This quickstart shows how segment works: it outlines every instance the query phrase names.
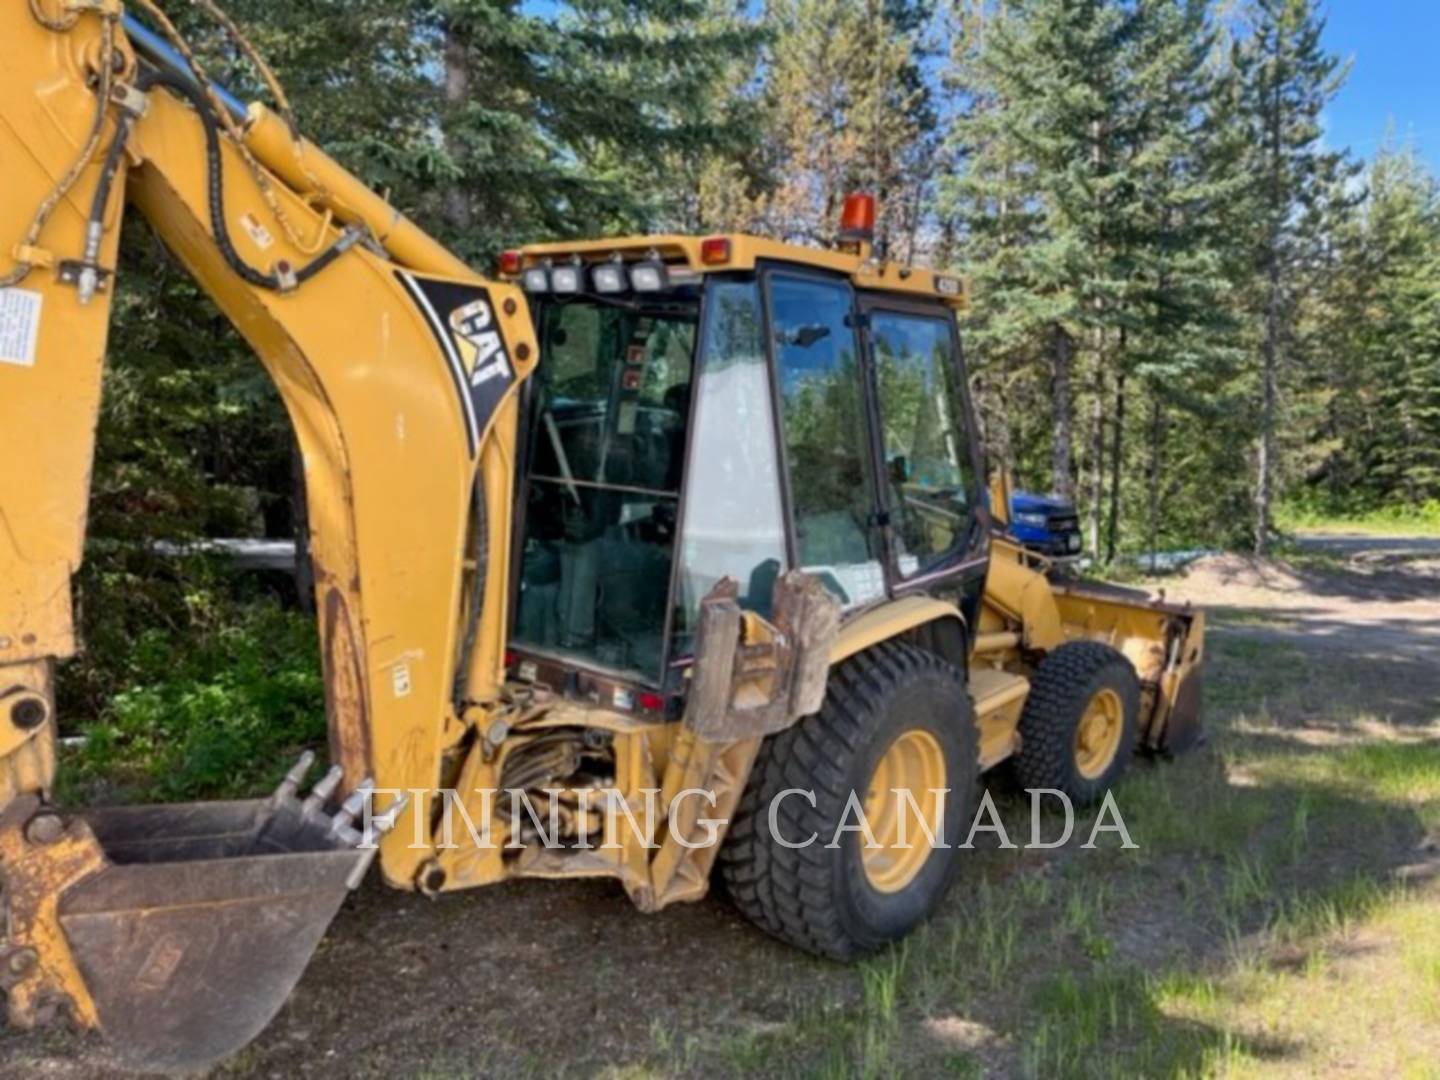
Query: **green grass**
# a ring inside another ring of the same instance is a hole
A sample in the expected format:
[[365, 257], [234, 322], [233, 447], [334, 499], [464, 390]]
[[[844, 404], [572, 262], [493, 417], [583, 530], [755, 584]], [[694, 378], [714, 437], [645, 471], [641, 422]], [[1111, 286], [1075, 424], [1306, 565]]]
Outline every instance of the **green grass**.
[[1377, 535], [1395, 535], [1440, 536], [1440, 501], [1431, 500], [1414, 506], [1397, 505], [1368, 509], [1349, 509], [1294, 503], [1284, 504], [1276, 510], [1276, 525], [1284, 532], [1350, 532]]

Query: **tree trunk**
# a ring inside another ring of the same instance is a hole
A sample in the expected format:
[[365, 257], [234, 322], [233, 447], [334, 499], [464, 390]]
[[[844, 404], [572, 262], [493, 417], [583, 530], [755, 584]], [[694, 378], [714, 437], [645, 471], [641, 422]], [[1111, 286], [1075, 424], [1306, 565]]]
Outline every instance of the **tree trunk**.
[[1057, 324], [1054, 328], [1054, 344], [1052, 386], [1052, 487], [1057, 497], [1072, 502], [1074, 498], [1074, 480], [1072, 454], [1073, 432], [1073, 402], [1071, 390], [1071, 376], [1073, 356], [1073, 340], [1063, 326]]
[[1102, 509], [1104, 501], [1104, 400], [1105, 388], [1104, 365], [1104, 328], [1098, 328], [1096, 334], [1096, 362], [1090, 422], [1088, 457], [1089, 487], [1086, 512], [1088, 548], [1092, 557], [1098, 559], [1100, 555], [1100, 529]]
[[1123, 437], [1126, 399], [1125, 394], [1126, 376], [1123, 368], [1117, 373], [1115, 395], [1115, 409], [1113, 419], [1111, 458], [1110, 462], [1111, 476], [1106, 546], [1106, 563], [1113, 563], [1117, 555], [1123, 454]]
[[[1266, 259], [1267, 292], [1263, 351], [1261, 428], [1257, 457], [1257, 473], [1255, 499], [1255, 554], [1261, 558], [1268, 553], [1271, 513], [1273, 476], [1281, 313], [1281, 283], [1282, 277], [1280, 244], [1284, 226], [1284, 215], [1288, 209], [1283, 183], [1281, 134], [1283, 101], [1281, 90], [1281, 61], [1276, 56], [1268, 120], [1270, 179], [1270, 199]], [[1282, 39], [1277, 35], [1277, 52]]]
[[1150, 570], [1153, 575], [1157, 570], [1158, 542], [1160, 514], [1160, 480], [1164, 430], [1164, 415], [1162, 403], [1158, 392], [1152, 386], [1149, 451], [1147, 467], [1148, 525], [1148, 544], [1150, 555]]
[[[446, 28], [443, 52], [444, 72], [444, 99], [450, 123], [445, 139], [447, 149], [454, 160], [463, 167], [463, 153], [453, 135], [454, 119], [470, 98], [472, 84], [470, 58], [465, 35], [451, 26]], [[469, 231], [473, 223], [473, 214], [468, 185], [463, 181], [450, 183], [444, 194], [444, 216], [447, 224], [457, 235]]]
[[1012, 418], [1007, 405], [1007, 395], [1004, 389], [1005, 374], [1002, 370], [999, 377], [1000, 387], [990, 394], [988, 404], [987, 446], [991, 452], [991, 471], [998, 467], [1013, 476], [1015, 466], [1014, 437], [1011, 426]]
[[[1100, 556], [1100, 530], [1104, 491], [1104, 407], [1107, 339], [1105, 321], [1105, 299], [1098, 287], [1105, 276], [1101, 270], [1102, 259], [1105, 248], [1105, 230], [1102, 222], [1091, 256], [1094, 261], [1093, 283], [1097, 288], [1094, 304], [1096, 323], [1094, 331], [1095, 345], [1095, 367], [1090, 439], [1090, 488], [1087, 512], [1088, 547], [1092, 558], [1098, 560]], [[1094, 178], [1098, 182], [1104, 170], [1105, 157], [1103, 148], [1104, 126], [1098, 117], [1091, 124], [1091, 161]]]
[[1280, 288], [1278, 259], [1272, 255], [1269, 270], [1269, 295], [1267, 303], [1265, 338], [1263, 352], [1261, 429], [1257, 456], [1256, 517], [1255, 554], [1262, 557], [1267, 555], [1271, 523], [1274, 441], [1276, 420]]

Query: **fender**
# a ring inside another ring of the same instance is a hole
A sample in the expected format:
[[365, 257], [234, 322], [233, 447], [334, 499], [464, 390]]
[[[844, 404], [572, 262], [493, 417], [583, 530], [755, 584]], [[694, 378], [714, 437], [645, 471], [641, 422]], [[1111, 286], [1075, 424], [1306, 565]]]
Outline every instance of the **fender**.
[[[842, 623], [839, 636], [830, 653], [830, 662], [832, 666], [869, 647], [940, 620], [954, 620], [955, 629], [964, 635], [966, 631], [965, 619], [959, 608], [949, 602], [932, 597], [916, 595], [899, 598], [864, 610]], [[967, 657], [946, 657], [963, 669]]]

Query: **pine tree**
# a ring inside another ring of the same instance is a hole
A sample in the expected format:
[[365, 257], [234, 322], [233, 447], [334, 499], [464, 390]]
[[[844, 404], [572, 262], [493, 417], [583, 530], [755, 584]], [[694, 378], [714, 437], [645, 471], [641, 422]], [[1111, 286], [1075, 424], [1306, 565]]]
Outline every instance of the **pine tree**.
[[1317, 377], [1327, 382], [1324, 458], [1314, 463], [1312, 481], [1325, 484], [1332, 503], [1359, 497], [1369, 504], [1416, 506], [1440, 496], [1440, 198], [1435, 179], [1411, 148], [1396, 150], [1386, 145], [1368, 170], [1365, 203], [1336, 237], [1336, 255], [1323, 302], [1325, 316], [1321, 324], [1327, 360]]
[[[1020, 253], [1025, 287], [1048, 305], [1054, 325], [1057, 396], [1069, 388], [1072, 344], [1087, 348], [1089, 413], [1081, 460], [1088, 477], [1083, 499], [1090, 552], [1099, 553], [1104, 476], [1105, 398], [1126, 318], [1127, 236], [1122, 214], [1132, 179], [1127, 175], [1128, 99], [1126, 51], [1136, 27], [1134, 11], [1110, 0], [1029, 0], [1011, 5], [1007, 17], [994, 21], [978, 62], [996, 107], [988, 121], [1012, 139], [1018, 163], [991, 173], [1002, 185], [991, 193], [998, 196], [1021, 168], [1034, 188], [1029, 200], [1042, 219]], [[1057, 442], [1068, 444], [1071, 402], [1060, 400], [1055, 405]], [[1054, 461], [1064, 462], [1067, 450], [1056, 449]]]
[[1411, 150], [1381, 156], [1372, 168], [1368, 232], [1380, 260], [1378, 317], [1369, 343], [1374, 367], [1381, 380], [1380, 402], [1396, 420], [1388, 429], [1394, 437], [1378, 448], [1374, 474], [1392, 499], [1397, 496], [1411, 507], [1440, 496], [1440, 207], [1435, 180]]
[[1293, 341], [1298, 307], [1310, 288], [1309, 271], [1320, 261], [1329, 217], [1341, 205], [1332, 197], [1341, 190], [1348, 167], [1344, 153], [1325, 149], [1320, 115], [1343, 81], [1345, 69], [1320, 43], [1324, 24], [1310, 0], [1252, 0], [1250, 34], [1238, 43], [1236, 58], [1251, 149], [1246, 165], [1251, 181], [1257, 224], [1253, 257], [1257, 280], [1255, 307], [1262, 325], [1259, 404], [1259, 432], [1255, 471], [1255, 552], [1263, 556], [1269, 547], [1277, 472], [1276, 434], [1281, 405], [1280, 387], [1286, 351]]
[[[973, 0], [957, 6], [960, 37], [950, 75], [964, 101], [946, 142], [958, 174], [943, 187], [939, 205], [962, 266], [976, 275], [977, 311], [967, 327], [982, 379], [982, 405], [995, 396], [1013, 419], [985, 424], [1009, 438], [1026, 423], [1013, 414], [1043, 408], [1038, 390], [1048, 379], [1051, 440], [1048, 471], [1056, 491], [1070, 494], [1076, 403], [1088, 407], [1080, 451], [1086, 482], [1082, 497], [1092, 552], [1113, 559], [1122, 538], [1132, 456], [1126, 433], [1141, 420], [1147, 436], [1143, 493], [1152, 545], [1161, 531], [1161, 465], [1174, 411], [1204, 408], [1200, 385], [1216, 392], [1235, 359], [1235, 329], [1228, 315], [1229, 280], [1237, 270], [1230, 205], [1242, 191], [1233, 81], [1214, 63], [1216, 31], [1204, 0], [1095, 1], [1031, 0], [996, 5]], [[1026, 400], [991, 394], [986, 380], [997, 369], [1004, 389], [1024, 388]]]
[[1237, 264], [1233, 220], [1234, 201], [1244, 190], [1245, 178], [1236, 167], [1244, 146], [1232, 121], [1236, 87], [1230, 72], [1213, 63], [1218, 36], [1205, 0], [1139, 0], [1129, 61], [1132, 108], [1128, 140], [1133, 188], [1124, 212], [1132, 274], [1125, 306], [1131, 318], [1117, 372], [1106, 547], [1107, 559], [1113, 559], [1120, 542], [1126, 409], [1125, 387], [1138, 379], [1144, 391], [1146, 446], [1144, 473], [1145, 535], [1152, 552], [1157, 547], [1162, 515], [1161, 481], [1169, 412], [1193, 397], [1193, 381], [1202, 371], [1211, 382], [1235, 365], [1235, 325], [1229, 309], [1229, 282]]
[[741, 137], [736, 117], [718, 114], [713, 105], [714, 71], [755, 42], [753, 30], [715, 19], [715, 5], [701, 0], [571, 0], [549, 13], [532, 12], [519, 0], [434, 0], [419, 20], [424, 33], [440, 42], [443, 96], [437, 119], [443, 138], [433, 183], [444, 203], [445, 237], [462, 253], [478, 257], [531, 238], [637, 230], [676, 216], [677, 208], [664, 205], [666, 170], [677, 162]]
[[[1045, 220], [1036, 173], [1015, 133], [1014, 114], [1004, 86], [1004, 71], [992, 67], [992, 42], [995, 35], [1010, 32], [1008, 6], [992, 6], [984, 0], [960, 0], [953, 13], [952, 48], [944, 88], [961, 102], [940, 146], [941, 177], [935, 203], [945, 239], [937, 257], [972, 277], [976, 305], [966, 318], [966, 346], [979, 418], [986, 444], [1000, 466], [1024, 474], [1031, 451], [1027, 420], [1049, 412], [1054, 430], [1047, 467], [1052, 489], [1067, 499], [1073, 495], [1071, 447], [1070, 331], [1060, 322], [1070, 307], [1067, 295], [1046, 294], [1037, 288], [1028, 253], [1042, 239]], [[1047, 343], [1053, 343], [1054, 370], [1047, 373], [1035, 358], [1047, 353]]]
[[638, 175], [633, 183], [652, 188], [657, 194], [657, 220], [662, 230], [683, 232], [746, 231], [760, 215], [769, 181], [762, 156], [754, 153], [755, 132], [764, 130], [763, 84], [756, 72], [768, 34], [750, 12], [751, 5], [744, 0], [703, 0], [694, 26], [698, 35], [711, 43], [695, 102], [690, 107], [695, 136], [670, 153], [659, 175]]
[[906, 212], [921, 202], [914, 186], [925, 182], [923, 136], [930, 119], [928, 89], [919, 67], [925, 49], [923, 31], [928, 22], [929, 5], [911, 0], [774, 0], [765, 9], [775, 34], [767, 83], [773, 160], [770, 166], [778, 181], [768, 203], [764, 226], [773, 235], [802, 242], [827, 244], [835, 237], [841, 203], [846, 193], [864, 189], [878, 196], [877, 240], [881, 246], [912, 246], [913, 222]]

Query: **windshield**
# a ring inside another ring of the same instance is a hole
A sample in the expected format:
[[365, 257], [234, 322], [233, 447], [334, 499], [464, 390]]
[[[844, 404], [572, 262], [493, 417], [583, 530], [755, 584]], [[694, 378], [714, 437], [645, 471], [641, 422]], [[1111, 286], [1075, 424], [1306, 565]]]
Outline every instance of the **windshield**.
[[690, 400], [699, 300], [686, 295], [661, 294], [652, 299], [607, 300], [591, 296], [544, 302], [538, 315], [542, 355], [532, 397], [525, 517], [514, 643], [602, 667], [652, 684], [659, 681]]

